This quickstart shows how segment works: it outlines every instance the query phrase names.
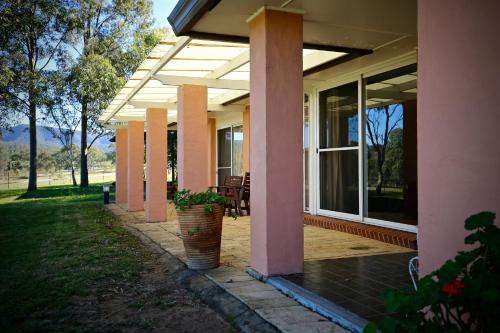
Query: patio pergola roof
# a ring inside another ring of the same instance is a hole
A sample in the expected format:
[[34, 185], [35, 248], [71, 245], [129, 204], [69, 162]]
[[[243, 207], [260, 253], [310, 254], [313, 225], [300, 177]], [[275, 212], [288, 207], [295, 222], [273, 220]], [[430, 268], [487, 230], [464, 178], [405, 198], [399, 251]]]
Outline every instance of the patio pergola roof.
[[[101, 122], [111, 125], [117, 122], [124, 122], [132, 120], [145, 120], [145, 111], [147, 107], [163, 107], [168, 108], [169, 122], [175, 122], [177, 114], [177, 87], [182, 84], [191, 84], [206, 85], [208, 89], [208, 111], [224, 112], [229, 111], [243, 111], [246, 98], [249, 93], [250, 66], [249, 59], [249, 45], [245, 44], [191, 39], [187, 37], [179, 37], [169, 36], [157, 44], [115, 97], [100, 118]], [[303, 49], [303, 71], [310, 71], [314, 68], [336, 60], [346, 55], [346, 53], [330, 51]]]

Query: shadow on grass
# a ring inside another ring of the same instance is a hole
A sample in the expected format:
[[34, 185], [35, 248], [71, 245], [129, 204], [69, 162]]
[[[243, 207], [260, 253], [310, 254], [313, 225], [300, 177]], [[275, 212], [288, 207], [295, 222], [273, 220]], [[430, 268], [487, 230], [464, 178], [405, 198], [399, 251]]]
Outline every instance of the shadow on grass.
[[21, 193], [15, 200], [40, 199], [46, 199], [65, 198], [65, 201], [72, 201], [72, 199], [77, 199], [80, 201], [93, 201], [102, 200], [102, 184], [93, 184], [86, 188], [81, 188], [77, 186], [72, 186], [68, 185], [60, 186], [42, 187], [34, 191], [29, 191]]

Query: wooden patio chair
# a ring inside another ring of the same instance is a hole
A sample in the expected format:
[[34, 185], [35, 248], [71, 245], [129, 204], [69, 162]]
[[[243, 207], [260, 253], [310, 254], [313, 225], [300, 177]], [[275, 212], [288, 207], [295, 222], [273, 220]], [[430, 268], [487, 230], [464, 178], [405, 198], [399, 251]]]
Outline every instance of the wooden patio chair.
[[[239, 216], [240, 215], [241, 217], [243, 209], [246, 213], [246, 215], [250, 215], [250, 204], [249, 206], [250, 198], [250, 173], [246, 171], [244, 178], [243, 183], [240, 190], [240, 195], [237, 206]], [[244, 206], [242, 206], [242, 201], [244, 204]]]
[[217, 193], [222, 196], [226, 198], [226, 202], [225, 204], [224, 211], [228, 208], [228, 216], [232, 215], [231, 214], [231, 210], [234, 208], [238, 214], [240, 212], [238, 208], [239, 206], [240, 190], [242, 186], [243, 176], [225, 176], [224, 182], [222, 186], [210, 186], [211, 189], [216, 189]]

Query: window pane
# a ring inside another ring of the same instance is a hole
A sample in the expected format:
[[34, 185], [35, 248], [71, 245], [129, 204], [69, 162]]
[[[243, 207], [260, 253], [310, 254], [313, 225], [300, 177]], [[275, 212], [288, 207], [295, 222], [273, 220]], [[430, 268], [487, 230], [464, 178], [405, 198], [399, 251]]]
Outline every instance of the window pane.
[[237, 126], [233, 128], [233, 166], [232, 164], [233, 170], [233, 175], [239, 176], [243, 175], [243, 126]]
[[306, 93], [304, 96], [304, 109], [303, 132], [303, 147], [304, 153], [303, 157], [304, 161], [304, 206], [305, 210], [309, 210], [309, 183], [308, 179], [309, 175], [309, 152], [310, 146], [309, 139], [310, 135], [309, 120], [309, 97]]
[[358, 177], [358, 150], [344, 150], [342, 151], [336, 151], [320, 152], [320, 208], [322, 209], [353, 214], [359, 214]]
[[217, 149], [218, 155], [218, 167], [231, 167], [231, 130], [232, 129], [228, 128], [218, 130], [218, 145]]
[[383, 220], [415, 225], [417, 224], [417, 166], [416, 125], [417, 113], [416, 92], [417, 86], [416, 65], [370, 77], [366, 82], [367, 99], [366, 104], [366, 154], [367, 180], [368, 206], [365, 210], [368, 217]]
[[334, 88], [320, 93], [320, 110], [319, 114], [320, 134], [320, 149], [325, 148], [333, 148], [354, 146], [358, 146], [358, 84], [355, 82], [343, 86]]

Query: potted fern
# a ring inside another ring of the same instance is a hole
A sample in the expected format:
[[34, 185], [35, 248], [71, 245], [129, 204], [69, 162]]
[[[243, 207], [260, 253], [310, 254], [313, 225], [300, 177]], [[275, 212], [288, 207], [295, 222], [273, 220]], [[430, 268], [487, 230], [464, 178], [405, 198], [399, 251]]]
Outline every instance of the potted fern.
[[210, 189], [205, 192], [192, 192], [186, 189], [184, 189], [175, 193], [173, 199], [176, 209], [183, 242], [187, 257], [188, 268], [197, 270], [214, 268], [219, 267], [222, 226], [225, 198], [210, 190]]

